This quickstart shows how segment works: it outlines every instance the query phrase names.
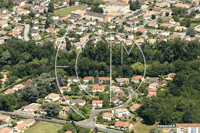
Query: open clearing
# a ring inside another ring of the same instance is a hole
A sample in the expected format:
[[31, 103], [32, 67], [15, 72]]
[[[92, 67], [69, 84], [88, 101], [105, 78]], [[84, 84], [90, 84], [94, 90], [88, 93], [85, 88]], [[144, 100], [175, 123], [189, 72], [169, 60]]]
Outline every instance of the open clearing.
[[29, 128], [30, 129], [25, 130], [25, 133], [57, 133], [58, 130], [62, 129], [63, 125], [61, 124], [54, 123], [41, 121], [39, 122], [35, 125], [34, 126]]
[[133, 129], [135, 133], [148, 133], [150, 129], [155, 128], [157, 128], [157, 125], [160, 123], [156, 122], [154, 125], [150, 125], [142, 124], [142, 119], [136, 123], [133, 127], [132, 129]]
[[70, 14], [72, 10], [73, 11], [78, 10], [83, 10], [89, 7], [81, 5], [79, 5], [77, 6], [68, 7], [56, 10], [54, 10], [54, 14], [57, 15], [62, 16], [60, 17], [64, 17]]

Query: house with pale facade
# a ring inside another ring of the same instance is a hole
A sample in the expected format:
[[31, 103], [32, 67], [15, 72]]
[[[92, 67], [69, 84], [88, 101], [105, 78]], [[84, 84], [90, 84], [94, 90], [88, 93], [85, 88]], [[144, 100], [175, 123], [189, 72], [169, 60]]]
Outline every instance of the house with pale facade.
[[97, 92], [97, 91], [101, 92], [104, 91], [105, 87], [104, 86], [94, 85], [92, 89], [92, 92]]
[[92, 103], [92, 107], [102, 107], [103, 105], [103, 100], [93, 100]]
[[108, 119], [106, 120], [111, 121], [112, 117], [113, 117], [113, 113], [108, 112], [104, 112], [106, 113], [103, 113], [103, 119]]
[[118, 108], [120, 109], [115, 109], [114, 112], [118, 117], [126, 117], [131, 113], [125, 108]]
[[59, 103], [64, 104], [69, 104], [71, 101], [70, 97], [64, 96], [66, 97], [60, 97], [59, 99]]
[[75, 105], [84, 106], [86, 102], [86, 100], [78, 99], [77, 99], [73, 101], [74, 106]]
[[144, 77], [140, 75], [136, 76], [135, 76], [131, 78], [131, 82], [132, 81], [136, 83], [139, 83], [140, 81], [141, 79], [141, 81], [144, 80]]
[[176, 123], [177, 131], [177, 133], [200, 133], [200, 124], [196, 123]]
[[68, 106], [64, 107], [63, 107], [61, 111], [58, 113], [61, 115], [68, 115], [69, 112], [71, 108]]
[[117, 121], [114, 126], [115, 126], [115, 128], [123, 130], [128, 130], [132, 128], [133, 126], [133, 124], [129, 123], [129, 122]]
[[64, 87], [60, 87], [61, 94], [62, 93], [65, 91], [69, 91], [67, 92], [71, 91], [71, 87], [63, 86]]
[[51, 93], [52, 94], [48, 94], [45, 98], [45, 101], [50, 102], [59, 100], [60, 97], [59, 94]]

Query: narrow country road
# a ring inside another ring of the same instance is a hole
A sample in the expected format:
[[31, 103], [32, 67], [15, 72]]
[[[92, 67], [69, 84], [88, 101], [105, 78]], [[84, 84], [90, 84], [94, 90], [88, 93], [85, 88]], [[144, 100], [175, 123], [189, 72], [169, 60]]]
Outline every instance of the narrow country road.
[[24, 35], [24, 39], [25, 41], [29, 41], [28, 32], [29, 34], [29, 29], [30, 25], [29, 24], [25, 24]]

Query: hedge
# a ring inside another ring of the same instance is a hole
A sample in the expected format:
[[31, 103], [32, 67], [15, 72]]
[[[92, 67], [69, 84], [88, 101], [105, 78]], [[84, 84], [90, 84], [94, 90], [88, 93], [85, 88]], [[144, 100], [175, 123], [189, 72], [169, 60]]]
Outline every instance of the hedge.
[[27, 78], [28, 80], [30, 76], [28, 76], [24, 78], [19, 81], [16, 82], [8, 86], [1, 90], [0, 91], [1, 93], [5, 91], [10, 88], [11, 88], [16, 85], [21, 83], [27, 81]]

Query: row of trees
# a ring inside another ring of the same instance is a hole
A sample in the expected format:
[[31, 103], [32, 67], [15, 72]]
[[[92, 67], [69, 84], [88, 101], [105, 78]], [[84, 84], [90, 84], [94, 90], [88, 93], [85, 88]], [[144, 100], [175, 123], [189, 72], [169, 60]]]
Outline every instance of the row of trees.
[[[56, 50], [53, 46], [52, 42], [47, 43], [43, 46], [39, 45], [36, 45], [34, 41], [23, 42], [22, 40], [14, 40], [9, 40], [0, 46], [0, 70], [5, 70], [9, 71], [9, 78], [14, 76], [14, 79], [18, 78], [22, 78], [30, 74], [33, 77], [38, 77], [40, 74], [49, 72], [55, 68], [55, 56]], [[175, 39], [174, 41], [163, 42], [158, 42], [154, 45], [145, 44], [141, 45], [147, 64], [147, 76], [155, 76], [162, 75], [177, 71], [176, 66], [176, 60], [182, 60], [184, 61], [196, 59], [198, 58], [199, 48], [199, 41], [194, 41], [186, 42], [179, 39]], [[110, 66], [110, 60], [108, 57], [110, 56], [109, 49], [109, 43], [102, 41], [96, 43], [96, 47], [94, 47], [95, 44], [89, 41], [78, 58], [78, 62], [77, 67], [79, 76], [83, 78], [85, 76], [95, 76], [95, 71], [97, 71], [100, 76], [109, 76], [110, 72], [109, 68]], [[142, 54], [137, 46], [133, 46], [133, 48], [129, 56], [127, 54], [124, 49], [123, 56], [123, 65], [121, 65], [121, 47], [115, 45], [113, 46], [112, 61], [112, 66], [113, 64], [112, 73], [113, 79], [120, 77], [131, 77], [135, 75], [143, 74], [144, 67]], [[60, 75], [68, 75], [72, 76], [76, 75], [75, 70], [75, 64], [77, 55], [75, 49], [72, 49], [70, 53], [65, 50], [59, 50], [57, 65], [65, 66], [69, 66], [69, 68], [65, 68], [61, 71]], [[71, 47], [69, 39], [67, 41], [70, 47]], [[128, 51], [131, 46], [127, 46]]]

